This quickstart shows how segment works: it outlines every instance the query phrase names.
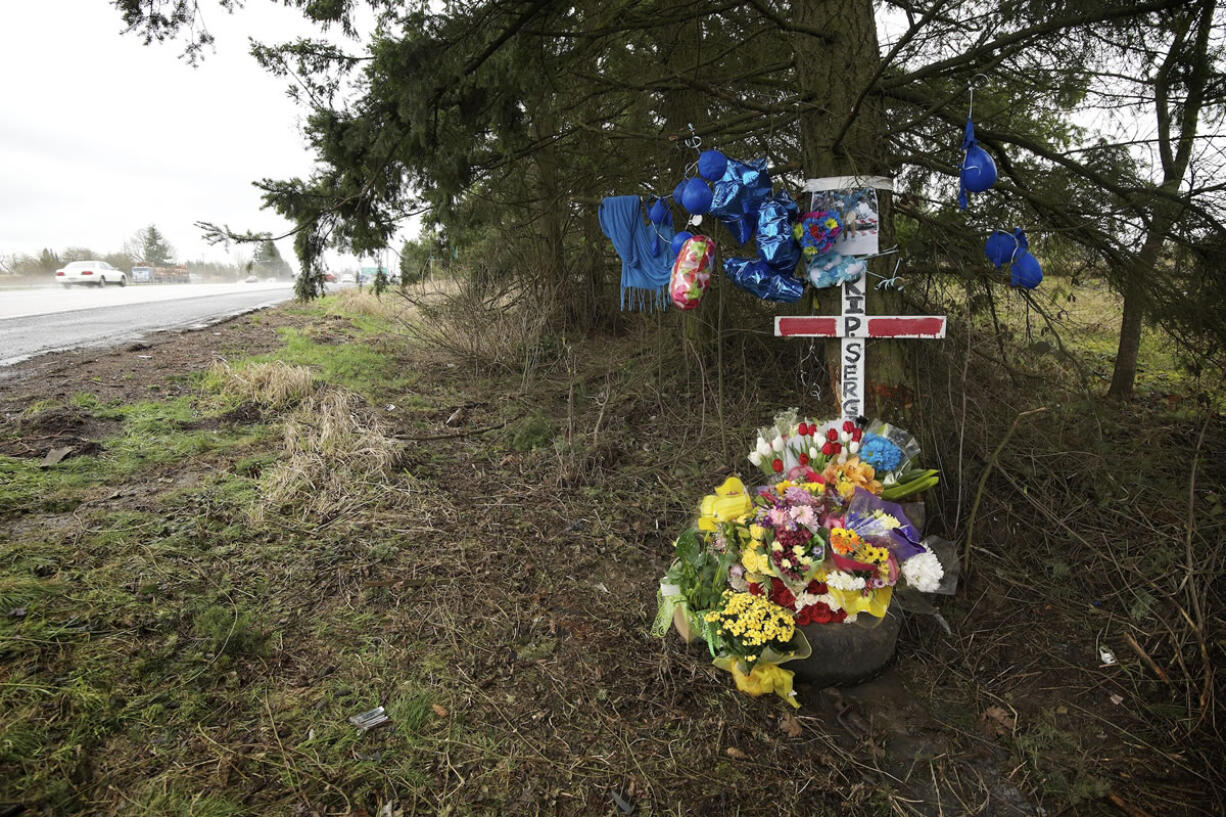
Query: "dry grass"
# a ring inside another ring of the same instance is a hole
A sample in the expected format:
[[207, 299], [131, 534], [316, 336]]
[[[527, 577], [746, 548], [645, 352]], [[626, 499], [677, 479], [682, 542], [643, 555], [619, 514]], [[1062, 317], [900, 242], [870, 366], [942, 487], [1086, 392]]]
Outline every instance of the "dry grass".
[[232, 366], [228, 361], [218, 360], [210, 367], [206, 380], [219, 393], [243, 400], [259, 403], [275, 409], [287, 408], [298, 403], [314, 391], [314, 377], [308, 368], [277, 361], [255, 363], [239, 367]]
[[330, 389], [303, 402], [286, 421], [284, 432], [284, 459], [264, 475], [264, 506], [307, 521], [327, 522], [366, 504], [385, 489], [386, 481], [399, 455], [400, 443], [386, 435], [383, 425], [366, 410], [357, 396], [347, 391]]

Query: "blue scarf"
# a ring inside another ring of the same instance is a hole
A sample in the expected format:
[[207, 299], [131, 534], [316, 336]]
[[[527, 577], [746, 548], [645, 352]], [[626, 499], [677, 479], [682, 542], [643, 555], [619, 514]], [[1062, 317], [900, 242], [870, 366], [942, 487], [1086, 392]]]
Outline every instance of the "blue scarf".
[[640, 199], [636, 196], [605, 197], [598, 211], [599, 222], [603, 232], [611, 241], [622, 261], [621, 282], [621, 309], [626, 311], [628, 298], [630, 309], [640, 308], [649, 311], [656, 307], [663, 309], [667, 303], [667, 291], [674, 259], [670, 246], [674, 231], [668, 223], [656, 225], [645, 220]]

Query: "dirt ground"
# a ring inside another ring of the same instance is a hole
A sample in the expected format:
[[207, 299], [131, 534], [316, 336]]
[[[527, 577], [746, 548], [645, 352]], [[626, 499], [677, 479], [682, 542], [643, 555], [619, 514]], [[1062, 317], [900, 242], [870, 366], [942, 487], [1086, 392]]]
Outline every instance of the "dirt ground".
[[[466, 729], [416, 737], [417, 797], [398, 800], [402, 813], [601, 814], [1114, 814], [1126, 817], [1214, 813], [1217, 780], [1206, 780], [1201, 754], [1157, 733], [1131, 698], [1169, 694], [1121, 640], [1115, 667], [1101, 660], [1095, 610], [1056, 606], [1029, 594], [990, 562], [976, 572], [944, 614], [952, 634], [925, 617], [905, 624], [896, 664], [870, 683], [841, 690], [799, 689], [802, 708], [795, 714], [776, 700], [741, 697], [701, 650], [645, 633], [655, 610], [655, 588], [687, 509], [654, 472], [651, 458], [680, 418], [637, 411], [633, 405], [600, 415], [583, 455], [495, 444], [485, 429], [514, 428], [535, 409], [563, 418], [574, 401], [574, 380], [543, 385], [542, 396], [524, 402], [511, 382], [494, 383], [431, 357], [406, 351], [396, 365], [420, 376], [411, 393], [379, 395], [389, 406], [417, 401], [415, 412], [381, 414], [390, 432], [407, 444], [398, 467], [413, 478], [395, 490], [430, 499], [432, 511], [386, 503], [345, 521], [355, 542], [379, 530], [426, 532], [437, 549], [386, 556], [369, 565], [320, 562], [315, 593], [349, 606], [388, 638], [425, 643], [445, 657], [418, 676], [446, 692], [434, 711], [442, 720], [462, 712]], [[317, 317], [282, 307], [195, 331], [162, 333], [120, 349], [52, 354], [0, 371], [0, 417], [19, 432], [3, 440], [0, 454], [31, 460], [68, 446], [70, 457], [93, 452], [115, 425], [70, 407], [74, 395], [93, 394], [102, 402], [176, 398], [194, 391], [189, 375], [221, 359], [272, 352], [284, 343], [277, 329], [314, 327], [319, 342], [342, 344], [354, 328], [341, 320], [320, 331]], [[391, 799], [336, 806], [343, 773], [321, 765], [278, 801], [276, 775], [260, 766], [255, 745], [271, 741], [265, 727], [232, 737], [239, 721], [208, 739], [232, 746], [231, 767], [199, 779], [206, 790], [233, 791], [249, 812], [374, 814]], [[291, 647], [239, 669], [240, 678], [281, 689], [263, 702], [283, 722], [275, 743], [289, 742], [298, 709], [278, 710], [279, 696], [320, 684], [322, 668], [341, 660], [326, 644], [318, 655], [294, 655]], [[699, 469], [678, 483], [691, 501], [717, 482], [718, 469]], [[287, 612], [285, 633], [306, 640], [309, 634]], [[23, 420], [41, 400], [58, 406]], [[194, 479], [162, 468], [159, 480]]]

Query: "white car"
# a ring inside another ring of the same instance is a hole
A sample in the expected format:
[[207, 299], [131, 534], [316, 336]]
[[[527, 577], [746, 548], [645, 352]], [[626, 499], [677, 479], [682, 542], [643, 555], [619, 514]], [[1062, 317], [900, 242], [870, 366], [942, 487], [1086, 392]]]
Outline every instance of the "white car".
[[72, 262], [56, 271], [56, 280], [66, 288], [70, 287], [74, 284], [80, 284], [93, 285], [101, 287], [110, 284], [121, 286], [127, 286], [127, 275], [104, 261], [94, 260]]

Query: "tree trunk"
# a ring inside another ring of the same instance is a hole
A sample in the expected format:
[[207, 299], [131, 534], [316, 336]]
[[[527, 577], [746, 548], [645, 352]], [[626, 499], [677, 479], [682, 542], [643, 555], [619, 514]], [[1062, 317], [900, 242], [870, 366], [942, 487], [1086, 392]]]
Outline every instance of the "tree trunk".
[[[823, 32], [824, 39], [805, 33], [792, 34], [799, 82], [807, 98], [801, 114], [802, 154], [806, 176], [814, 177], [848, 175], [890, 175], [884, 156], [886, 130], [880, 97], [864, 91], [874, 79], [880, 58], [872, 0], [795, 0], [791, 15], [801, 27]], [[911, 390], [907, 385], [902, 345], [893, 341], [872, 341], [866, 374], [865, 412], [896, 417], [909, 406]], [[871, 283], [879, 279], [866, 274], [864, 283], [868, 296], [865, 304], [869, 314], [900, 314], [901, 300], [898, 293], [878, 291]], [[893, 242], [891, 193], [879, 190], [879, 246], [886, 250]], [[836, 289], [820, 296], [819, 312], [836, 314], [841, 302]], [[884, 276], [893, 265], [891, 256], [869, 261], [869, 272]], [[831, 342], [826, 358], [837, 372], [839, 345]]]
[[1156, 265], [1163, 241], [1163, 237], [1172, 225], [1171, 218], [1158, 218], [1151, 226], [1144, 243], [1127, 275], [1127, 281], [1123, 290], [1124, 302], [1118, 347], [1108, 396], [1114, 400], [1127, 401], [1133, 398], [1143, 320], [1147, 304], [1145, 281]]

